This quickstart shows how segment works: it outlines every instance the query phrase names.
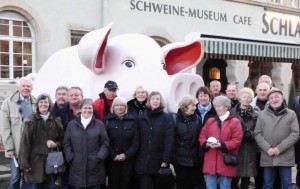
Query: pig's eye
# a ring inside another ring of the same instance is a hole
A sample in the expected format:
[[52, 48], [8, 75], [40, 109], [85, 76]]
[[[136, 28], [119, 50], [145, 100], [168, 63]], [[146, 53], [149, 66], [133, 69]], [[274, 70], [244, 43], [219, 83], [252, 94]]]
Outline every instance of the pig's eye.
[[161, 63], [164, 70], [166, 70], [166, 64], [165, 63]]
[[127, 68], [128, 69], [132, 69], [136, 66], [135, 65], [134, 61], [130, 60], [125, 60], [122, 62], [122, 66]]

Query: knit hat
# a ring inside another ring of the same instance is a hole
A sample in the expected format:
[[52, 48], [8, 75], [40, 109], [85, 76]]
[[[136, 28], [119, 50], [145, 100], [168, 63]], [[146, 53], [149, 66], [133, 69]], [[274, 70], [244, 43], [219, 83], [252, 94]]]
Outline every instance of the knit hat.
[[274, 93], [276, 93], [276, 92], [281, 94], [283, 97], [283, 92], [280, 90], [276, 88], [272, 89], [271, 89], [268, 94], [267, 97], [268, 100], [269, 98], [269, 96]]

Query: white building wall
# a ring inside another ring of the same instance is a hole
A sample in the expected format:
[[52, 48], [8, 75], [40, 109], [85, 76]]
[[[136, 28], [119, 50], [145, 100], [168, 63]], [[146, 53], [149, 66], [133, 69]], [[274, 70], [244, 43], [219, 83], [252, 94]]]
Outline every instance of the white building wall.
[[23, 14], [29, 21], [29, 22], [33, 27], [35, 31], [36, 45], [36, 70], [37, 72], [42, 65], [52, 54], [61, 49], [70, 46], [70, 29], [91, 30], [103, 27], [102, 18], [102, 0], [91, 0], [87, 1], [77, 0], [53, 0], [49, 1], [33, 0], [0, 0], [0, 11], [7, 10], [12, 10]]

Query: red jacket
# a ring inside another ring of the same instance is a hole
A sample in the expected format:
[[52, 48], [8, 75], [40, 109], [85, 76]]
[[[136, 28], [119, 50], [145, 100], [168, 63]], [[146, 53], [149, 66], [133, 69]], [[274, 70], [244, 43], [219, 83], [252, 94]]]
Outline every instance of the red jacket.
[[[222, 143], [222, 148], [214, 149], [210, 148], [206, 148], [204, 158], [204, 162], [203, 173], [210, 174], [214, 175], [219, 174], [219, 175], [233, 177], [237, 175], [237, 166], [231, 166], [224, 164], [223, 158], [223, 154], [226, 150], [232, 153], [237, 154], [242, 141], [243, 134], [242, 127], [240, 122], [237, 118], [232, 115], [228, 115], [230, 116], [222, 122], [221, 127], [221, 133], [216, 120], [214, 117], [209, 119], [202, 129], [199, 138], [200, 145], [204, 147], [208, 138], [212, 136], [218, 139]], [[221, 134], [221, 139], [220, 137]]]

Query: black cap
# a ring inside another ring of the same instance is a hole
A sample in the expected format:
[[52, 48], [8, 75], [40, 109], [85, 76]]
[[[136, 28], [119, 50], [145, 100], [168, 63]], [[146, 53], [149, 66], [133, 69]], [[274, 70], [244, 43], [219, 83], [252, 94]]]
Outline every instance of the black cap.
[[268, 94], [267, 97], [268, 100], [269, 98], [269, 96], [274, 93], [280, 93], [283, 97], [283, 92], [280, 90], [276, 88], [272, 89], [271, 89]]
[[110, 90], [111, 89], [118, 89], [118, 86], [116, 82], [110, 80], [106, 82], [104, 86], [104, 88], [106, 88]]

